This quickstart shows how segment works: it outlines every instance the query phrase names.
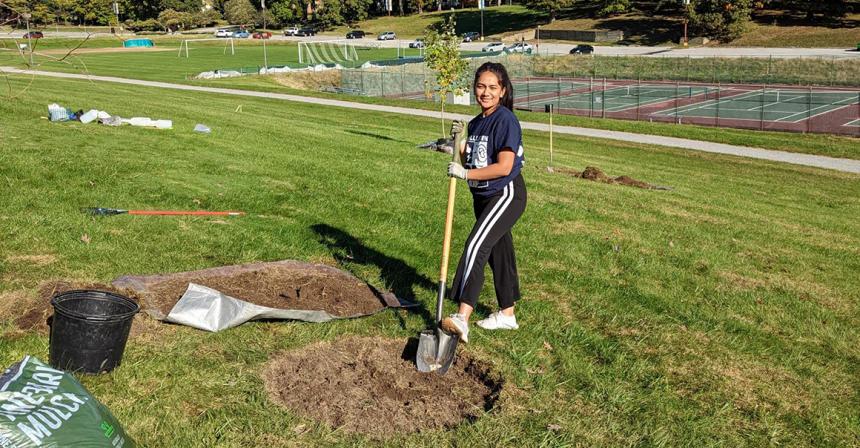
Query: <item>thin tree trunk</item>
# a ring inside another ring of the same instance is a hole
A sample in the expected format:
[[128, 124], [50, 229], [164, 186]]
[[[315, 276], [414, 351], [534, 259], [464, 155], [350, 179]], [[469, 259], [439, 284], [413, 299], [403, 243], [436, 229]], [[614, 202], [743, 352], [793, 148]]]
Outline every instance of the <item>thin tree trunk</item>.
[[441, 114], [440, 114], [442, 130], [442, 137], [445, 138], [446, 136], [445, 128], [444, 111], [445, 100], [440, 96], [441, 104]]

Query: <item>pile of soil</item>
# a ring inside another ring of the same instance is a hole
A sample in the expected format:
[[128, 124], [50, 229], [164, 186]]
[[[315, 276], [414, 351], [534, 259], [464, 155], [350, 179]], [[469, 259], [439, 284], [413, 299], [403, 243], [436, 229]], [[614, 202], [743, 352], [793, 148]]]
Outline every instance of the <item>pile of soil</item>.
[[575, 177], [602, 183], [613, 184], [617, 184], [652, 190], [672, 190], [671, 187], [653, 185], [642, 181], [637, 180], [625, 175], [619, 176], [614, 178], [607, 175], [600, 169], [592, 166], [587, 166], [584, 171], [580, 172], [566, 168], [556, 168], [555, 171]]
[[43, 283], [39, 288], [36, 299], [28, 300], [22, 307], [23, 311], [14, 321], [16, 327], [22, 330], [34, 330], [46, 333], [49, 329], [48, 320], [53, 314], [53, 308], [50, 302], [54, 296], [67, 291], [76, 290], [97, 290], [115, 293], [129, 298], [137, 302], [138, 298], [132, 291], [98, 283], [84, 282], [76, 282], [61, 280], [56, 280]]
[[306, 418], [321, 421], [343, 432], [364, 434], [375, 439], [382, 439], [398, 434], [451, 428], [465, 421], [473, 420], [494, 407], [503, 386], [503, 380], [491, 373], [487, 367], [461, 351], [452, 366], [445, 375], [418, 372], [414, 360], [417, 344], [415, 340], [405, 346], [402, 340], [354, 337], [331, 342], [323, 342], [283, 353], [269, 361], [263, 372], [266, 389], [271, 400]]
[[[207, 269], [197, 271], [143, 278], [146, 285], [142, 288], [135, 288], [147, 308], [154, 308], [157, 314], [166, 316], [183, 295], [190, 282], [211, 288], [234, 298], [262, 306], [281, 309], [324, 311], [334, 316], [343, 317], [372, 314], [385, 308], [386, 304], [378, 292], [365, 283], [350, 274], [327, 266], [303, 263], [281, 263], [275, 262]], [[125, 284], [119, 280], [114, 284]]]

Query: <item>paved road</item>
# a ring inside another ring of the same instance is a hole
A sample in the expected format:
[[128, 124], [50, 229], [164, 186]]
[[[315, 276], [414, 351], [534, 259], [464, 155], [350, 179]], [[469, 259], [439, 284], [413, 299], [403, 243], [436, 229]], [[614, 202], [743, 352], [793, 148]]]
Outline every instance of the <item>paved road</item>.
[[[595, 54], [610, 56], [631, 56], [697, 58], [722, 57], [791, 58], [809, 58], [814, 57], [837, 58], [847, 58], [860, 57], [860, 52], [855, 49], [835, 48], [779, 48], [757, 47], [703, 47], [677, 48], [666, 46], [595, 46]], [[541, 42], [529, 40], [530, 44], [539, 46], [539, 54], [546, 55], [567, 54], [576, 43]], [[319, 35], [310, 37], [289, 37], [275, 33], [271, 40], [282, 41], [321, 41], [344, 40], [342, 36]], [[407, 47], [411, 40], [378, 41], [372, 37], [350, 41], [388, 48]], [[84, 38], [88, 34], [83, 32], [56, 32], [44, 29], [46, 37]], [[461, 43], [462, 50], [479, 51], [490, 40], [482, 42]], [[19, 30], [0, 32], [0, 39], [19, 39], [23, 33]], [[102, 37], [113, 36], [108, 33], [92, 33], [92, 37]], [[214, 33], [215, 28], [198, 30]], [[128, 38], [135, 37], [132, 33], [121, 36]], [[199, 36], [187, 36], [192, 39]]]
[[[686, 139], [566, 126], [554, 126], [554, 132], [565, 134], [657, 145], [705, 152], [731, 155], [815, 167], [860, 174], [860, 160], [843, 159], [813, 155], [793, 153]], [[439, 118], [439, 112], [400, 107], [359, 103], [294, 95], [197, 86], [111, 77], [38, 71], [30, 71], [0, 66], [0, 73], [31, 74], [42, 76], [108, 82], [180, 90], [212, 93], [266, 98], [336, 107], [341, 107], [432, 118]], [[549, 127], [546, 123], [521, 122], [523, 129], [548, 132]], [[446, 112], [445, 118], [469, 120], [471, 116]]]

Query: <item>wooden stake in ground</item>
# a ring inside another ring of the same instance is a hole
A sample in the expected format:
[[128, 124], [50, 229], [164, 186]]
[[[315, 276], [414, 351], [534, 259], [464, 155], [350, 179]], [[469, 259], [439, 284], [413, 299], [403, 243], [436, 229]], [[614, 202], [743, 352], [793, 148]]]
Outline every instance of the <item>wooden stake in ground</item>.
[[550, 153], [549, 164], [546, 171], [553, 173], [554, 171], [552, 166], [553, 158], [553, 105], [548, 103], [545, 107], [545, 111], [549, 113], [549, 155]]

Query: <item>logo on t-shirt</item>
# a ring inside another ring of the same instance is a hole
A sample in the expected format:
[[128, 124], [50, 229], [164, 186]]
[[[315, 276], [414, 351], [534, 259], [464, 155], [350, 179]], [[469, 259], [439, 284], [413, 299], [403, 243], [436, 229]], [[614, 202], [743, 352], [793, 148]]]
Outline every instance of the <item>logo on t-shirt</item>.
[[487, 147], [488, 145], [487, 136], [481, 136], [481, 139], [478, 143], [477, 153], [474, 161], [474, 165], [478, 168], [480, 168], [488, 166]]

